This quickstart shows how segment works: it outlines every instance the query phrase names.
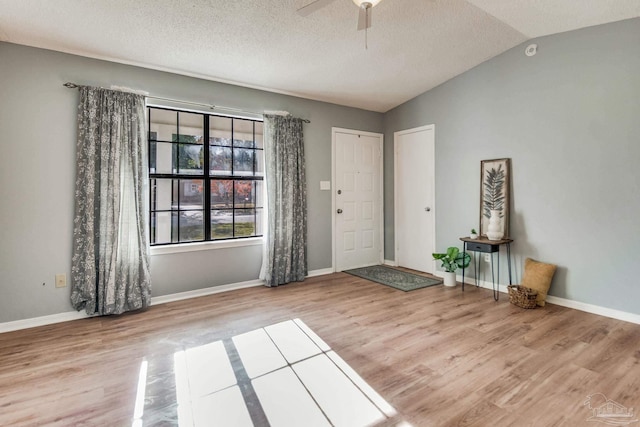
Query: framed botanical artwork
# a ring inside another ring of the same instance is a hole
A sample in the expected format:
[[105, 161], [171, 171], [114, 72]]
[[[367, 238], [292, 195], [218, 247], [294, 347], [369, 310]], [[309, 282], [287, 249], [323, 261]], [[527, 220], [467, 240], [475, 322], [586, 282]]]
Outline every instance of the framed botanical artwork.
[[510, 197], [511, 166], [509, 158], [486, 160], [481, 161], [481, 181], [480, 204], [480, 235], [486, 237], [489, 230], [489, 223], [493, 212], [494, 217], [494, 223], [491, 231], [495, 234], [498, 221], [495, 218], [499, 218], [500, 230], [503, 238], [509, 238], [509, 219]]

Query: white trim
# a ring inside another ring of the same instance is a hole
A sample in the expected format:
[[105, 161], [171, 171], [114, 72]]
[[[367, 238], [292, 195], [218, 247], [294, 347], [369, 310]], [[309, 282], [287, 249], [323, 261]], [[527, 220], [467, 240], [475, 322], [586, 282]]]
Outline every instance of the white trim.
[[331, 182], [332, 180], [331, 189], [331, 246], [331, 268], [335, 273], [337, 267], [335, 259], [336, 259], [336, 241], [335, 234], [336, 225], [335, 223], [336, 219], [335, 215], [336, 211], [336, 171], [335, 157], [336, 149], [336, 137], [337, 129], [332, 127], [331, 134]]
[[[640, 315], [581, 302], [548, 295], [546, 299], [548, 303], [636, 324], [640, 324]], [[257, 279], [248, 281], [225, 285], [214, 286], [207, 288], [162, 296], [152, 297], [152, 305], [156, 305], [235, 290], [264, 285], [264, 281]], [[67, 312], [8, 322], [0, 323], [0, 333], [3, 333], [81, 319], [90, 317], [84, 312]], [[314, 277], [333, 273], [333, 267], [309, 271], [307, 277]], [[492, 289], [492, 283], [480, 280], [479, 285], [483, 288]], [[475, 286], [475, 279], [466, 277], [465, 284], [469, 286]], [[499, 292], [508, 293], [506, 285], [499, 285]], [[385, 264], [394, 265], [395, 261], [385, 260]], [[461, 283], [461, 276], [457, 275], [456, 280]]]
[[640, 314], [636, 314], [600, 306], [553, 296], [548, 294], [546, 301], [549, 303], [566, 307], [602, 316], [637, 324], [640, 324]]
[[[245, 119], [262, 122], [264, 121], [264, 113], [243, 111], [240, 109], [235, 113], [230, 112], [226, 113], [225, 111], [225, 107], [212, 105], [205, 106], [204, 103], [200, 106], [194, 106], [190, 101], [172, 100], [160, 97], [156, 97], [146, 94], [146, 106], [153, 108], [163, 108], [178, 109], [183, 111], [192, 112], [200, 114], [212, 115], [231, 118]], [[161, 102], [149, 102], [149, 99], [154, 99]], [[229, 111], [236, 110], [235, 107]], [[189, 108], [185, 106], [189, 104]]]
[[[480, 280], [478, 282], [479, 287], [487, 289], [493, 289], [493, 285], [492, 282]], [[465, 286], [476, 286], [476, 282], [475, 278], [471, 277], [465, 276]], [[507, 285], [498, 285], [499, 292], [507, 294], [508, 292]], [[456, 275], [456, 282], [462, 282], [462, 275]]]
[[[151, 297], [151, 306], [161, 304], [214, 294], [229, 291], [264, 285], [264, 281], [258, 279], [249, 281], [225, 285], [214, 286], [206, 288], [155, 297]], [[0, 333], [36, 327], [91, 317], [83, 311], [79, 312], [72, 311], [63, 313], [2, 323], [0, 323]]]
[[235, 290], [253, 287], [262, 286], [264, 285], [264, 281], [258, 279], [247, 281], [224, 285], [215, 286], [178, 293], [155, 297], [152, 297], [151, 301], [152, 305], [161, 304], [193, 298], [215, 294]]
[[56, 314], [32, 318], [0, 323], [0, 333], [8, 332], [42, 326], [90, 317], [84, 312], [65, 312]]
[[323, 275], [332, 274], [334, 271], [333, 267], [329, 267], [331, 268], [327, 268], [309, 271], [306, 277], [311, 278], [309, 277], [314, 277]]
[[263, 244], [263, 237], [256, 237], [252, 238], [234, 239], [218, 241], [200, 242], [177, 244], [168, 245], [152, 246], [150, 252], [151, 256], [153, 256], [198, 251], [223, 249], [230, 248], [241, 247], [258, 246]]
[[[216, 286], [178, 293], [154, 297], [151, 298], [151, 305], [156, 305], [219, 293], [252, 287], [263, 286], [265, 281], [258, 279], [248, 281]], [[50, 315], [1, 323], [0, 324], [0, 333], [8, 332], [75, 320], [91, 317], [83, 311], [79, 312], [72, 311]], [[334, 273], [332, 268], [326, 268], [309, 271], [307, 277], [312, 277]]]
[[379, 138], [379, 194], [380, 198], [379, 203], [379, 213], [380, 217], [379, 232], [380, 245], [378, 262], [382, 263], [384, 259], [384, 134], [337, 127], [332, 127], [331, 136], [331, 173], [332, 181], [331, 216], [332, 264], [332, 271], [336, 272], [336, 238], [335, 234], [336, 210], [336, 161], [335, 157], [336, 149], [336, 133], [345, 133], [355, 135], [361, 135]]
[[385, 259], [383, 262], [384, 265], [393, 266], [391, 267], [396, 267], [398, 266], [396, 261], [394, 260], [389, 260]]
[[[435, 158], [435, 123], [414, 128], [394, 132], [393, 150], [394, 158], [394, 244], [395, 266], [398, 266], [397, 258], [398, 244], [396, 231], [398, 230], [398, 220], [399, 202], [397, 197], [398, 191], [397, 185], [398, 185], [397, 173], [398, 169], [398, 153], [397, 137], [402, 135], [430, 130], [433, 130], [433, 151], [431, 155], [433, 175], [431, 177], [431, 191], [433, 195], [432, 207], [431, 208], [434, 218], [431, 231], [432, 241], [432, 247], [436, 250], [436, 201], [435, 170], [436, 165]], [[432, 260], [431, 267], [431, 273], [437, 272], [437, 267], [436, 260]]]
[[[549, 295], [547, 295], [546, 300], [547, 303], [561, 306], [606, 317], [624, 321], [636, 324], [640, 324], [640, 314], [632, 313], [609, 308]], [[491, 282], [480, 280], [479, 285], [480, 287], [488, 289], [493, 289]], [[465, 284], [475, 286], [475, 279], [473, 278], [465, 277]], [[499, 285], [498, 288], [501, 293], [507, 294], [508, 290], [506, 285]], [[461, 276], [457, 276], [457, 281], [461, 282]]]

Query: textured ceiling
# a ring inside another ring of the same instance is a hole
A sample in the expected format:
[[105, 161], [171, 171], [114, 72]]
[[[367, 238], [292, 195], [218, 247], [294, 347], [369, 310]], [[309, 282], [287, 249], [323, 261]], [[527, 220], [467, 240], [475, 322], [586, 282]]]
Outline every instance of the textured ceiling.
[[640, 0], [384, 0], [373, 9], [373, 26], [368, 33], [368, 49], [365, 49], [365, 33], [356, 31], [358, 9], [351, 0], [335, 0], [306, 18], [298, 15], [295, 10], [312, 0], [84, 0], [0, 0], [0, 40], [168, 71], [376, 111], [384, 112], [531, 38], [640, 16]]

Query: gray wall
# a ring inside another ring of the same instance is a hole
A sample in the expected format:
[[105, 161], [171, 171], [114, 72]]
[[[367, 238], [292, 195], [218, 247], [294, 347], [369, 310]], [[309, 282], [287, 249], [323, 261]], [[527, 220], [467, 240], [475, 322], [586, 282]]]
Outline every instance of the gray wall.
[[[304, 128], [308, 183], [309, 241], [309, 270], [331, 268], [331, 195], [329, 191], [319, 191], [319, 181], [331, 179], [331, 126], [378, 132], [382, 132], [382, 114], [145, 69], [0, 42], [0, 127], [1, 137], [0, 174], [2, 178], [0, 188], [0, 323], [71, 311], [69, 287], [56, 289], [53, 282], [55, 273], [69, 274], [70, 268], [75, 170], [75, 124], [78, 92], [61, 86], [66, 81], [99, 86], [120, 85], [149, 91], [153, 95], [214, 104], [254, 111], [285, 110], [312, 121]], [[157, 296], [256, 279], [261, 264], [261, 248], [251, 247], [153, 256], [152, 263], [153, 296]]]
[[[637, 275], [640, 219], [640, 18], [536, 39], [513, 49], [388, 112], [385, 116], [385, 257], [393, 260], [393, 132], [428, 124], [435, 124], [436, 156], [436, 243], [438, 251], [461, 243], [457, 238], [468, 235], [470, 228], [478, 227], [479, 205], [479, 170], [481, 159], [512, 158], [513, 179], [511, 228], [517, 279], [521, 278], [523, 258], [527, 256], [560, 266], [549, 293], [556, 296], [638, 314], [640, 310], [640, 288]], [[538, 54], [531, 58], [524, 56], [524, 47], [532, 42], [538, 43]]]
[[[286, 110], [313, 121], [304, 127], [309, 191], [309, 268], [313, 270], [331, 267], [331, 193], [319, 190], [319, 180], [331, 180], [331, 126], [385, 133], [385, 258], [393, 260], [393, 132], [432, 123], [436, 126], [436, 189], [437, 249], [445, 249], [478, 224], [480, 159], [512, 157], [513, 185], [511, 232], [513, 238], [517, 280], [521, 277], [522, 258], [528, 256], [560, 265], [551, 290], [552, 295], [640, 314], [640, 290], [633, 265], [638, 261], [640, 196], [640, 84], [640, 20], [636, 19], [537, 39], [539, 53], [533, 58], [524, 57], [524, 44], [505, 53], [383, 115], [370, 112], [123, 65], [0, 42], [0, 179], [0, 323], [71, 311], [68, 288], [56, 289], [53, 283], [54, 273], [69, 273], [70, 267], [75, 161], [75, 116], [78, 92], [61, 87], [65, 81], [106, 86], [114, 84], [147, 90], [155, 95], [253, 110]], [[154, 256], [152, 260], [153, 296], [161, 295], [256, 279], [261, 261], [259, 247], [250, 247]]]

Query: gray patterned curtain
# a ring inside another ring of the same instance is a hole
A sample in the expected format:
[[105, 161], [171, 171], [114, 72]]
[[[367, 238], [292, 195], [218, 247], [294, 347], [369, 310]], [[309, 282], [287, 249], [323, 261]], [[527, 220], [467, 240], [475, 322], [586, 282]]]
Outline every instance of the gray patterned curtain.
[[307, 274], [307, 220], [305, 164], [302, 127], [303, 123], [301, 119], [275, 115], [265, 115], [264, 120], [264, 130], [268, 208], [267, 216], [268, 220], [264, 276], [265, 284], [271, 287], [295, 281], [303, 281]]
[[71, 288], [71, 303], [77, 311], [85, 309], [88, 314], [109, 315], [147, 307], [150, 303], [149, 239], [147, 226], [148, 168], [145, 117], [145, 100], [142, 95], [89, 87], [81, 87], [78, 114], [77, 163]]

